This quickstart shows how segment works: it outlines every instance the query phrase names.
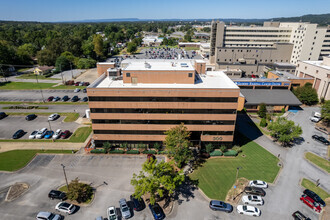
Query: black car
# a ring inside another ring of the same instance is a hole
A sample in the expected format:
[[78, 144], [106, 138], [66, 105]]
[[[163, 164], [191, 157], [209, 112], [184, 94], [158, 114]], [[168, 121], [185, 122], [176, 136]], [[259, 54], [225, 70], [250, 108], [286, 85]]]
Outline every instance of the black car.
[[211, 200], [209, 206], [212, 210], [217, 211], [223, 211], [229, 213], [233, 211], [233, 209], [232, 205], [229, 204], [222, 201], [216, 200]]
[[38, 116], [34, 114], [30, 114], [28, 115], [27, 115], [25, 119], [28, 121], [30, 121], [36, 118]]
[[326, 203], [314, 192], [308, 189], [305, 189], [303, 193], [311, 198], [316, 202], [320, 204], [321, 206], [325, 207], [326, 205]]
[[78, 96], [73, 96], [71, 100], [73, 102], [77, 102], [79, 100]]
[[84, 97], [82, 100], [83, 102], [87, 102], [88, 101], [88, 97]]
[[254, 187], [248, 186], [244, 188], [244, 192], [248, 194], [254, 195], [265, 196], [266, 194], [264, 190], [260, 188], [256, 187]]
[[25, 133], [21, 128], [20, 130], [16, 131], [12, 137], [13, 139], [17, 139], [23, 136]]
[[312, 138], [317, 141], [325, 145], [329, 145], [329, 141], [325, 138], [321, 136], [315, 135], [313, 135]]
[[63, 97], [62, 100], [63, 101], [68, 101], [69, 99], [69, 97], [67, 95]]
[[155, 220], [161, 220], [165, 218], [165, 215], [162, 209], [159, 205], [160, 204], [155, 203], [154, 205], [149, 204], [149, 207]]
[[311, 219], [302, 214], [300, 211], [297, 211], [292, 214], [292, 215], [295, 220], [311, 220]]
[[2, 119], [6, 117], [7, 116], [5, 112], [0, 112], [0, 119]]
[[67, 199], [66, 193], [56, 190], [51, 190], [48, 195], [49, 198], [52, 199], [58, 199], [63, 201]]
[[133, 203], [133, 207], [135, 211], [140, 211], [144, 209], [145, 208], [145, 204], [142, 198], [135, 198], [132, 194], [130, 197], [131, 202]]
[[87, 89], [85, 88], [81, 91], [83, 91], [83, 93], [87, 93]]

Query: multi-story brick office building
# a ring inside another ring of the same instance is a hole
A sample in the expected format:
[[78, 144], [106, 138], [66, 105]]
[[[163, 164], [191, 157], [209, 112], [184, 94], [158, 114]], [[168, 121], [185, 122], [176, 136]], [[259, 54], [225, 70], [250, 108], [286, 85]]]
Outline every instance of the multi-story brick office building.
[[105, 72], [97, 80], [88, 87], [87, 92], [91, 112], [90, 116], [92, 120], [93, 138], [97, 146], [107, 141], [114, 145], [120, 145], [121, 143], [136, 144], [142, 143], [152, 145], [157, 142], [162, 142], [165, 138], [164, 132], [182, 123], [191, 131], [191, 140], [196, 144], [211, 142], [218, 144], [229, 144], [233, 141], [236, 119], [236, 113], [240, 91], [238, 87], [222, 72], [205, 72], [205, 63], [188, 60], [126, 60], [121, 67], [121, 76], [117, 77], [109, 76]]

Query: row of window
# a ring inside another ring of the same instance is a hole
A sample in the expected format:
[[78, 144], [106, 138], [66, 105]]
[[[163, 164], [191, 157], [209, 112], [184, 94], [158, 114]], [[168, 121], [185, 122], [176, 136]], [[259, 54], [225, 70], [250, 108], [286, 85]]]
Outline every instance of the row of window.
[[93, 118], [92, 123], [97, 124], [181, 124], [181, 123], [193, 125], [234, 125], [236, 121], [228, 120], [220, 120], [222, 121], [216, 120], [108, 120], [98, 119], [94, 119]]
[[123, 113], [152, 114], [236, 114], [236, 109], [134, 109], [125, 109], [105, 108], [91, 108], [91, 113]]
[[90, 102], [95, 101], [118, 102], [237, 102], [238, 98], [236, 97], [94, 97], [92, 96], [88, 98]]
[[226, 32], [270, 32], [274, 33], [283, 32], [291, 32], [291, 30], [264, 30], [260, 29], [256, 30], [257, 29], [252, 30], [242, 29], [243, 30], [231, 29], [226, 29]]
[[[144, 130], [143, 130], [94, 130], [94, 134], [118, 134], [133, 135], [165, 135], [165, 131]], [[203, 135], [233, 135], [233, 131], [205, 131], [204, 130]]]
[[257, 39], [225, 39], [226, 43], [227, 43], [231, 41], [236, 41], [240, 42], [238, 41], [247, 42], [261, 42], [259, 41], [266, 42], [289, 42], [289, 40], [281, 39], [283, 40], [275, 39], [261, 39], [263, 40]]
[[226, 34], [225, 37], [261, 37], [259, 38], [264, 37], [290, 37], [290, 35], [252, 35], [246, 34], [242, 35], [232, 34]]
[[[131, 74], [130, 73], [126, 73], [126, 77], [131, 77]], [[188, 77], [192, 77], [193, 75], [193, 73], [188, 73]]]

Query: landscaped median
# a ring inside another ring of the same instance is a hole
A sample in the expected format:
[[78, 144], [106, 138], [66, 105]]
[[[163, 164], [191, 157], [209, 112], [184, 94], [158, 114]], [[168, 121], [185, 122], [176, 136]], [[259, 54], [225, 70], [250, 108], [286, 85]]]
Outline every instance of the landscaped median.
[[[70, 113], [59, 113], [60, 116], [65, 116], [63, 122], [71, 122], [76, 121], [79, 117], [79, 113], [72, 113], [68, 112]], [[10, 115], [24, 115], [22, 116], [33, 114], [37, 115], [48, 116], [55, 113], [47, 112], [48, 113], [42, 112], [12, 112], [8, 112], [5, 114]]]
[[329, 173], [330, 171], [330, 162], [327, 160], [312, 153], [311, 152], [307, 152], [306, 154], [305, 152], [305, 158], [312, 163]]
[[0, 154], [0, 170], [3, 171], [15, 171], [20, 169], [28, 164], [33, 158], [37, 153], [61, 154], [67, 154], [72, 153], [72, 150], [11, 150], [13, 151], [9, 151], [1, 153]]
[[198, 180], [198, 186], [205, 194], [207, 196], [212, 199], [216, 199], [225, 200], [228, 192], [232, 187], [236, 179], [237, 168], [240, 167], [238, 174], [238, 177], [243, 177], [250, 180], [259, 179], [271, 183], [274, 181], [280, 169], [278, 165], [279, 159], [253, 141], [251, 141], [241, 147], [242, 151], [238, 156], [226, 158], [226, 157], [208, 159], [201, 167], [197, 168], [190, 176], [193, 180]]
[[42, 83], [24, 82], [4, 82], [0, 83], [0, 90], [27, 90], [46, 89], [55, 89], [68, 90], [78, 88], [82, 89], [87, 87], [85, 86], [78, 86], [62, 85], [58, 85], [58, 83]]
[[330, 194], [321, 188], [319, 187], [313, 182], [307, 179], [303, 178], [301, 182], [301, 186], [314, 192], [320, 196], [322, 200], [325, 200], [330, 197]]

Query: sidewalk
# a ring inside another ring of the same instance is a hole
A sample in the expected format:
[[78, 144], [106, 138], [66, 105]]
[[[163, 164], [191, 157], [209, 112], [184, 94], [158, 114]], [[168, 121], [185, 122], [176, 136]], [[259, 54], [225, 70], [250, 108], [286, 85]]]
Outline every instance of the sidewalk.
[[84, 143], [80, 143], [60, 142], [0, 142], [0, 153], [12, 150], [23, 149], [27, 150], [28, 149], [38, 149], [57, 150], [78, 150], [82, 147], [84, 147]]

